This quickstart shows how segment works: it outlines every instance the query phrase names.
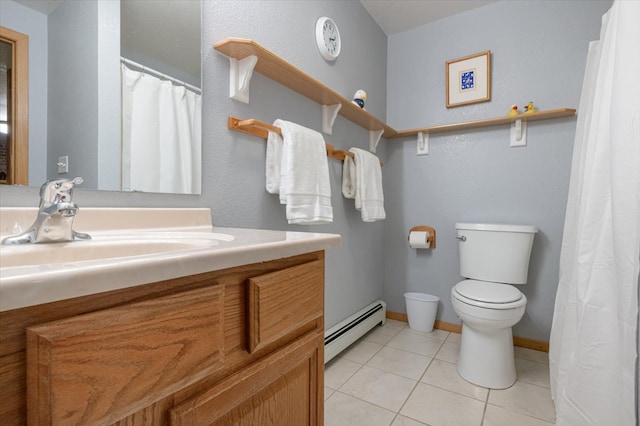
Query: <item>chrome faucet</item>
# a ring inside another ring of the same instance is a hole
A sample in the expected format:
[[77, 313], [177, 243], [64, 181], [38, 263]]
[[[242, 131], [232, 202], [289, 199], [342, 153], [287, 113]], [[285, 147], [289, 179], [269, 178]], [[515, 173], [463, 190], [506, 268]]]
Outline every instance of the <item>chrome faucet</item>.
[[45, 182], [40, 189], [40, 202], [38, 215], [35, 221], [28, 230], [21, 234], [5, 238], [1, 244], [7, 245], [16, 244], [60, 242], [78, 240], [87, 240], [92, 238], [87, 234], [73, 231], [73, 223], [79, 208], [72, 200], [73, 186], [84, 182], [80, 176], [72, 180], [66, 179], [55, 179]]

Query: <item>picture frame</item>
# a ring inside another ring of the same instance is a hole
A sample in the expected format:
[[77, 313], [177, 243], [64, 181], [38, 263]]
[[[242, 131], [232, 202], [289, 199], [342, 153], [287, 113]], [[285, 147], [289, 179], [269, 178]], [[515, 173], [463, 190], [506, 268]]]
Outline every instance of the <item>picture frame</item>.
[[491, 78], [490, 74], [491, 66], [491, 52], [488, 50], [463, 57], [447, 61], [445, 65], [446, 97], [446, 107], [449, 108], [489, 101], [491, 98]]

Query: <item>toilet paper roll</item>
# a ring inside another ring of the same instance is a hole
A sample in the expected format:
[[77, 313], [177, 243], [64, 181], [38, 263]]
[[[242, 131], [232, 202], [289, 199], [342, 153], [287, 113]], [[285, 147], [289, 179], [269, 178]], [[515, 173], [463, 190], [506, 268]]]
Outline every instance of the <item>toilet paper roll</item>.
[[409, 244], [411, 248], [420, 249], [425, 249], [430, 248], [430, 241], [426, 240], [429, 238], [429, 232], [423, 231], [411, 231], [409, 237]]

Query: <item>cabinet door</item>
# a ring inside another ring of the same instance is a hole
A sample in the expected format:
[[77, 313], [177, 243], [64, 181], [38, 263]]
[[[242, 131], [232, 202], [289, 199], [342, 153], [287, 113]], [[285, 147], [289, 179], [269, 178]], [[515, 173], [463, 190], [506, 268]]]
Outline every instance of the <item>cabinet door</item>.
[[223, 381], [204, 393], [190, 399], [171, 410], [171, 425], [176, 426], [203, 426], [207, 425], [224, 426], [236, 425], [245, 426], [301, 426], [305, 425], [323, 426], [323, 335], [317, 332], [309, 334]]
[[27, 370], [28, 420], [30, 425], [108, 424], [141, 409], [210, 374], [223, 366], [223, 294], [221, 286], [212, 286], [116, 307], [27, 328]]
[[248, 351], [252, 353], [288, 335], [302, 334], [312, 329], [323, 329], [324, 299], [324, 264], [323, 260], [318, 260], [249, 279], [248, 294]]

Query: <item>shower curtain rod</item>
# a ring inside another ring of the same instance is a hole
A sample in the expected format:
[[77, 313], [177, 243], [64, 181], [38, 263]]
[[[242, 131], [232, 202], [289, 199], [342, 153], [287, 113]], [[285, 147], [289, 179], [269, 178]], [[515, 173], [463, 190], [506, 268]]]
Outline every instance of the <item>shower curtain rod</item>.
[[201, 95], [201, 89], [197, 87], [175, 78], [160, 72], [141, 64], [123, 57], [119, 59], [124, 63], [138, 68], [145, 72], [152, 74], [158, 77], [163, 79], [170, 80], [191, 90]]

